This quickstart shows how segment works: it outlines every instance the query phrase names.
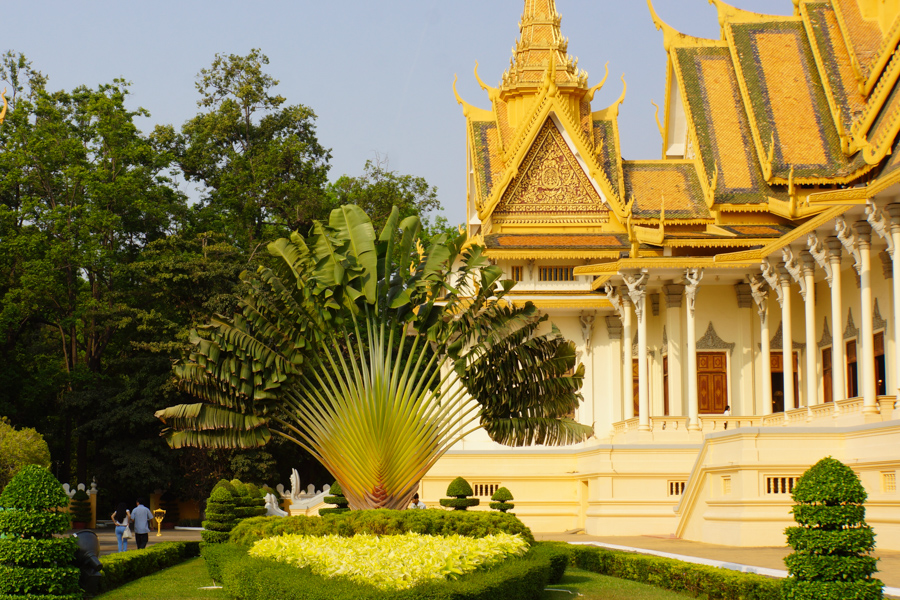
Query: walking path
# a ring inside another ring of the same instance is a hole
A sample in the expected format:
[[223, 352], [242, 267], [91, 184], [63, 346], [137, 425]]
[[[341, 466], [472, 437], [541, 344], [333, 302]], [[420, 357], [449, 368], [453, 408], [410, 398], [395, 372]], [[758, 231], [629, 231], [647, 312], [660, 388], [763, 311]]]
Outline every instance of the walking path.
[[[148, 543], [148, 548], [155, 543], [173, 541], [201, 541], [200, 530], [168, 530], [164, 529], [161, 536], [157, 538], [155, 530], [149, 534]], [[99, 529], [90, 530], [97, 534], [100, 544], [100, 552], [101, 556], [117, 552], [118, 550], [118, 543], [115, 534], [114, 528], [97, 528]], [[133, 550], [137, 548], [134, 539], [130, 539], [128, 545], [129, 550]], [[74, 533], [74, 529], [68, 533]]]
[[[616, 549], [661, 556], [723, 567], [748, 572], [755, 572], [770, 576], [787, 576], [783, 560], [792, 550], [788, 547], [737, 547], [708, 544], [667, 537], [641, 536], [594, 536], [581, 534], [553, 533], [535, 533], [535, 539], [543, 541], [560, 541], [576, 544], [589, 544]], [[885, 583], [885, 595], [900, 597], [900, 551], [876, 550], [874, 555], [879, 558], [877, 577]]]

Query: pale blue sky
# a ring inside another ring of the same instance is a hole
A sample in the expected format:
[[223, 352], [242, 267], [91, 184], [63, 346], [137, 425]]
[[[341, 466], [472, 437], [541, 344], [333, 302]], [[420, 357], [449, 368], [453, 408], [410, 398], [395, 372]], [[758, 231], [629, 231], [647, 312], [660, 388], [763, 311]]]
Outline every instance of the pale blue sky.
[[[148, 109], [153, 116], [142, 127], [148, 131], [156, 122], [180, 125], [197, 112], [194, 76], [219, 53], [244, 53], [259, 46], [270, 58], [269, 72], [282, 82], [278, 89], [290, 102], [308, 105], [318, 114], [318, 137], [333, 153], [331, 177], [361, 174], [365, 160], [378, 153], [389, 158], [392, 169], [424, 177], [437, 188], [448, 219], [463, 221], [465, 198], [465, 122], [451, 90], [454, 73], [460, 76], [458, 91], [469, 103], [487, 108], [490, 104], [471, 73], [477, 59], [482, 79], [494, 86], [509, 63], [523, 5], [522, 0], [392, 0], [387, 2], [280, 0], [194, 0], [142, 2], [127, 0], [3, 0], [0, 4], [0, 48], [23, 52], [50, 80], [51, 89], [100, 84], [121, 76], [133, 82], [133, 103]], [[621, 74], [628, 80], [628, 94], [619, 114], [624, 158], [659, 159], [661, 144], [650, 100], [663, 101], [666, 62], [661, 33], [654, 29], [645, 0], [557, 0], [563, 35], [569, 38], [569, 52], [590, 75], [590, 84], [598, 83], [609, 60], [610, 78], [593, 103], [596, 110], [614, 102], [621, 93]], [[657, 0], [654, 5], [662, 18], [681, 31], [703, 37], [719, 37], [716, 10], [704, 0]], [[732, 0], [740, 8], [773, 14], [791, 14], [792, 0]]]

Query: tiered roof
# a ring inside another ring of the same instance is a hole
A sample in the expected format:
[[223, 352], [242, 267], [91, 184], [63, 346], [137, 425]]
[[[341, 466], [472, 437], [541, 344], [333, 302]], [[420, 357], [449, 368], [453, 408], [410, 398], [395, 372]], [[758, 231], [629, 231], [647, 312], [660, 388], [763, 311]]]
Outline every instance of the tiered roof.
[[[482, 236], [491, 253], [524, 247], [602, 253], [620, 251], [643, 256], [661, 256], [667, 246], [673, 255], [688, 255], [700, 248], [734, 248], [733, 258], [800, 234], [811, 222], [834, 212], [834, 198], [861, 203], [866, 196], [844, 189], [890, 177], [900, 178], [900, 85], [900, 17], [900, 10], [877, 0], [793, 0], [793, 16], [770, 16], [740, 10], [721, 0], [713, 0], [722, 32], [716, 41], [679, 33], [662, 21], [647, 1], [669, 57], [664, 124], [659, 124], [666, 149], [662, 160], [623, 161], [619, 150], [618, 109], [626, 94], [605, 110], [592, 110], [593, 95], [607, 79], [591, 89], [587, 76], [568, 53], [568, 41], [562, 35], [554, 0], [526, 0], [510, 67], [496, 90], [481, 82], [492, 104], [488, 111], [463, 103], [468, 122], [471, 181], [468, 213], [473, 235]], [[686, 123], [685, 139], [672, 139], [676, 121]]]

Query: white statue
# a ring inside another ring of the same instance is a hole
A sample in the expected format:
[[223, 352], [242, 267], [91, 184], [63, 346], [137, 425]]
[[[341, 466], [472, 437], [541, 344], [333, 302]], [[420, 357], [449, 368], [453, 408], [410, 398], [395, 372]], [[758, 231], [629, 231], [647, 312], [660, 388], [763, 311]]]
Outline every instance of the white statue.
[[595, 312], [588, 313], [582, 312], [580, 316], [580, 324], [587, 353], [590, 353], [593, 328], [596, 316]]
[[837, 237], [847, 251], [855, 260], [854, 267], [858, 273], [861, 271], [861, 260], [858, 248], [858, 241], [856, 235], [841, 215], [835, 219], [835, 229], [837, 233]]
[[685, 270], [684, 278], [685, 290], [685, 296], [687, 300], [689, 309], [692, 315], [694, 313], [695, 307], [696, 296], [699, 285], [703, 277], [703, 270], [699, 268], [689, 268]]
[[292, 469], [292, 473], [290, 478], [291, 488], [291, 500], [299, 500], [303, 494], [303, 491], [301, 487], [300, 479], [298, 471], [296, 469]]
[[266, 516], [274, 516], [285, 517], [290, 514], [280, 508], [278, 500], [275, 495], [270, 493], [265, 496]]

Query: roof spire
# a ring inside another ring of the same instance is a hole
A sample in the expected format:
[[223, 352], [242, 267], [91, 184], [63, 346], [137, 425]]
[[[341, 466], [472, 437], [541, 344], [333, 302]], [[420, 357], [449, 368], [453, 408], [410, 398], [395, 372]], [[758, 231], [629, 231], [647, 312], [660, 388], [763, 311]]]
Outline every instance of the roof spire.
[[587, 73], [577, 68], [577, 60], [567, 55], [568, 40], [562, 36], [560, 28], [561, 18], [556, 9], [555, 0], [525, 0], [523, 14], [519, 24], [520, 35], [513, 49], [513, 59], [509, 68], [503, 76], [501, 85], [504, 90], [523, 88], [535, 88], [540, 85], [552, 61], [556, 72], [556, 83], [562, 88], [587, 89]]

